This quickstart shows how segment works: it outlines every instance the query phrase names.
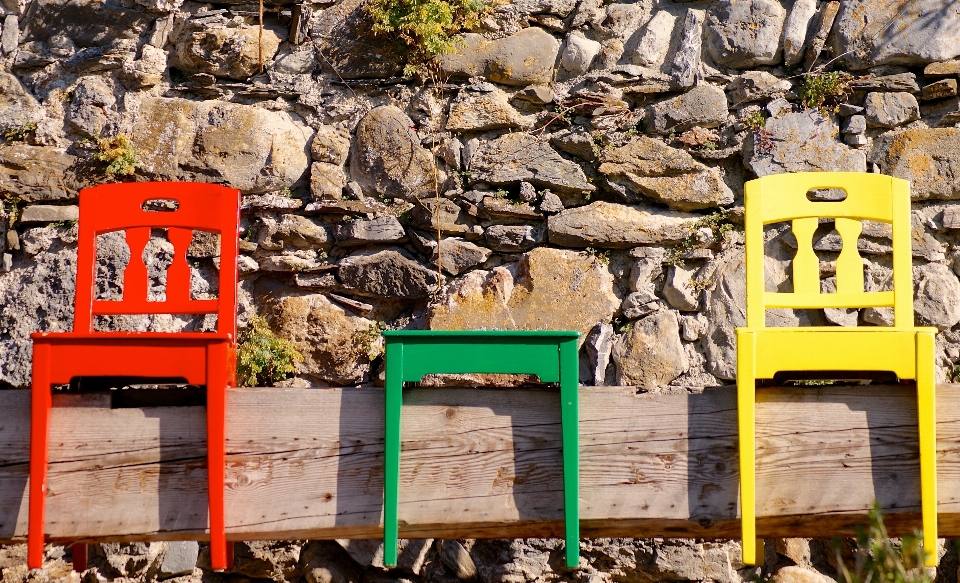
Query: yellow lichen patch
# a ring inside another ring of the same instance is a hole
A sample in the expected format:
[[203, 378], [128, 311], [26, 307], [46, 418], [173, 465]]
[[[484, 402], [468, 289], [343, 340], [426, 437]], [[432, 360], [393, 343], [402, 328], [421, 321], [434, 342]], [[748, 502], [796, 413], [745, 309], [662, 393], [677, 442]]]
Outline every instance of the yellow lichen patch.
[[569, 250], [539, 248], [528, 252], [514, 268], [499, 267], [490, 272], [472, 272], [451, 285], [440, 303], [431, 309], [429, 323], [431, 329], [457, 329], [576, 330], [585, 336], [596, 323], [610, 320], [620, 301], [613, 292], [613, 277], [604, 263], [585, 253]]
[[912, 151], [907, 153], [904, 159], [906, 166], [913, 175], [919, 175], [931, 172], [935, 167], [932, 159], [928, 154], [917, 151]]
[[960, 129], [952, 128], [940, 128], [936, 129], [910, 130], [897, 133], [879, 140], [875, 156], [883, 173], [910, 181], [912, 198], [916, 200], [935, 199], [951, 200], [960, 198], [960, 185], [953, 179], [951, 169], [960, 166]]

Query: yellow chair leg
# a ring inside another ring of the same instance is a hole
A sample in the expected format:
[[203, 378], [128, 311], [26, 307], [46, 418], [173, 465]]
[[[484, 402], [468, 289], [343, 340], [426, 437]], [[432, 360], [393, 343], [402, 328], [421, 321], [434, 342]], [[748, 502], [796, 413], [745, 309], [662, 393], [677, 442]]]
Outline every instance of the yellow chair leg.
[[758, 547], [756, 534], [755, 469], [755, 358], [756, 336], [747, 332], [737, 333], [737, 373], [738, 401], [741, 517], [742, 531], [742, 544], [743, 564], [755, 566], [758, 562]]
[[920, 452], [920, 464], [922, 522], [924, 537], [923, 544], [926, 566], [935, 566], [937, 562], [937, 496], [936, 453], [936, 431], [934, 351], [934, 333], [917, 333], [917, 387]]

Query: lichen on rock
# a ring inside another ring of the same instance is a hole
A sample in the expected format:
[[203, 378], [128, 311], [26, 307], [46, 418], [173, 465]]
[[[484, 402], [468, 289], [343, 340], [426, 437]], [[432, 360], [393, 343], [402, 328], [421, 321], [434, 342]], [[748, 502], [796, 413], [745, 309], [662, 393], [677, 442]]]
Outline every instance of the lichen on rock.
[[620, 303], [613, 291], [613, 278], [606, 266], [590, 256], [573, 251], [539, 248], [523, 255], [517, 264], [498, 267], [491, 271], [473, 271], [452, 283], [437, 304], [431, 307], [428, 317], [428, 327], [439, 330], [499, 329], [510, 330], [534, 330], [571, 329], [581, 332], [581, 343], [595, 323], [609, 320]]
[[147, 97], [141, 101], [138, 112], [130, 119], [132, 144], [139, 153], [139, 170], [146, 175], [169, 180], [221, 181], [246, 193], [268, 192], [291, 187], [307, 172], [309, 162], [309, 145], [314, 131], [293, 116], [260, 108], [211, 100], [197, 102], [183, 99]]

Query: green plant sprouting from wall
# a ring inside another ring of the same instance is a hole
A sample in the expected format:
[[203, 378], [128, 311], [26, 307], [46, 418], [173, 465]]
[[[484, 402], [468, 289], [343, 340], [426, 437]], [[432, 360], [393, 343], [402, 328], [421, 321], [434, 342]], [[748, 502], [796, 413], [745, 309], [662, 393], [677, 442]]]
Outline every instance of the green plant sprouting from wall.
[[484, 0], [371, 0], [364, 9], [373, 20], [373, 34], [392, 36], [399, 42], [408, 59], [404, 72], [408, 75], [424, 70], [429, 63], [438, 56], [451, 52], [456, 46], [455, 33], [476, 27], [481, 17], [493, 6]]
[[696, 279], [691, 279], [691, 287], [695, 292], [699, 293], [705, 291], [711, 287], [712, 287], [715, 282], [711, 279]]
[[743, 125], [753, 132], [754, 146], [759, 153], [764, 154], [768, 154], [772, 151], [773, 145], [772, 137], [773, 133], [766, 129], [767, 116], [763, 110], [757, 110], [752, 112], [743, 119]]
[[949, 381], [952, 383], [956, 383], [960, 382], [960, 365], [954, 364], [949, 373]]
[[96, 143], [98, 150], [92, 155], [95, 160], [108, 163], [105, 172], [110, 176], [128, 176], [133, 174], [138, 166], [137, 153], [133, 148], [128, 136], [121, 134], [108, 138], [99, 138]]
[[825, 113], [836, 113], [850, 91], [850, 83], [853, 78], [850, 74], [842, 71], [834, 71], [830, 72], [804, 75], [799, 84], [797, 91], [802, 103], [806, 108], [819, 110]]
[[879, 503], [875, 502], [873, 509], [869, 512], [869, 523], [866, 528], [859, 527], [857, 536], [858, 550], [855, 568], [851, 571], [842, 560], [840, 541], [835, 540], [833, 545], [841, 583], [933, 583], [933, 579], [923, 567], [923, 550], [921, 544], [922, 536], [920, 532], [916, 532], [912, 535], [902, 537], [899, 547], [889, 537], [883, 522], [882, 514]]
[[247, 327], [242, 329], [238, 333], [237, 366], [237, 381], [239, 386], [271, 386], [295, 373], [295, 363], [303, 360], [303, 356], [297, 351], [289, 341], [279, 337], [271, 330], [267, 321], [261, 317], [249, 318]]
[[367, 329], [361, 330], [356, 333], [353, 338], [355, 355], [359, 358], [365, 358], [371, 361], [381, 353], [379, 342], [382, 332], [387, 329], [385, 322], [373, 322]]
[[634, 322], [626, 320], [621, 317], [613, 318], [612, 324], [615, 331], [620, 334], [624, 334], [628, 333], [632, 330], [634, 326]]
[[668, 249], [663, 262], [669, 265], [678, 267], [684, 264], [683, 254], [694, 249], [703, 247], [704, 243], [699, 240], [699, 230], [705, 228], [711, 230], [712, 240], [722, 239], [726, 234], [734, 229], [734, 225], [731, 219], [730, 212], [726, 209], [721, 209], [697, 220], [690, 229], [686, 237], [681, 241]]
[[36, 122], [22, 121], [16, 124], [3, 126], [2, 133], [4, 139], [7, 143], [20, 142], [25, 141], [28, 135], [35, 132], [37, 128]]
[[755, 132], [765, 129], [766, 117], [762, 110], [756, 110], [747, 115], [743, 122], [745, 126]]
[[610, 265], [610, 251], [608, 250], [602, 251], [591, 247], [587, 247], [584, 251], [590, 256], [594, 258], [602, 264], [605, 265]]
[[8, 226], [12, 228], [19, 218], [20, 212], [19, 205], [21, 201], [18, 195], [5, 192], [0, 192], [0, 212], [8, 212]]

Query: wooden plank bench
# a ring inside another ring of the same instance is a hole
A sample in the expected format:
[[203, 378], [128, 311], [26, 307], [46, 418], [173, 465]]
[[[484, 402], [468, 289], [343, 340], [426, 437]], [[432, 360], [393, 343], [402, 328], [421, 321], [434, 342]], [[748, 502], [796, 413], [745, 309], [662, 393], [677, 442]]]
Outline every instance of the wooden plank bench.
[[[564, 536], [560, 414], [556, 390], [467, 389], [447, 390], [413, 388], [405, 390], [399, 536], [406, 538], [515, 537]], [[309, 389], [230, 389], [227, 410], [227, 531], [230, 539], [381, 538], [383, 499], [383, 388]], [[711, 388], [701, 394], [640, 394], [628, 387], [580, 388], [580, 505], [582, 536], [739, 538], [735, 388]], [[758, 393], [757, 430], [758, 529], [761, 537], [821, 537], [853, 533], [876, 497], [885, 504], [892, 535], [919, 528], [919, 474], [915, 400], [911, 386], [769, 388]], [[207, 525], [205, 419], [203, 407], [110, 408], [108, 395], [57, 396], [51, 422], [47, 534], [57, 541], [110, 541], [202, 539]], [[26, 533], [29, 391], [4, 391], [0, 419], [0, 542], [23, 541]], [[942, 537], [960, 537], [960, 386], [942, 385], [938, 392], [939, 523]]]

